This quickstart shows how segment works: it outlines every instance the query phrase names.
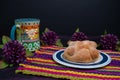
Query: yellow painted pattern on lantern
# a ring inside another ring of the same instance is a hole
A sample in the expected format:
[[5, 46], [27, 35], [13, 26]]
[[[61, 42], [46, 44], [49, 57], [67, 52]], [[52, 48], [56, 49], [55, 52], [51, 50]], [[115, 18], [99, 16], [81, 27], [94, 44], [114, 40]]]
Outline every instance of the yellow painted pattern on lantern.
[[37, 29], [33, 29], [29, 30], [27, 29], [25, 30], [28, 35], [28, 37], [32, 40], [40, 38], [39, 37], [38, 35], [39, 33], [38, 34], [39, 30]]

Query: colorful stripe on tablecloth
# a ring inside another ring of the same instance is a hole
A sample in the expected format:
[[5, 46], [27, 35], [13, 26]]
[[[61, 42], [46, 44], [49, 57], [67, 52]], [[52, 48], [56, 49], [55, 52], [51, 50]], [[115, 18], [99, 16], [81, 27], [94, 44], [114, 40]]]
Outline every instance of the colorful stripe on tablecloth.
[[85, 79], [90, 80], [102, 80], [100, 79], [104, 80], [102, 79], [116, 80], [120, 79], [120, 54], [119, 52], [115, 52], [107, 51], [106, 53], [110, 55], [112, 59], [111, 63], [108, 65], [102, 68], [96, 69], [91, 69], [89, 70], [72, 68], [61, 65], [55, 62], [52, 58], [52, 54], [53, 54], [57, 51], [61, 49], [65, 49], [64, 48], [55, 46], [49, 46], [45, 47], [40, 47], [42, 48], [34, 53], [35, 55], [32, 57], [27, 58], [23, 63], [21, 63], [16, 71], [16, 73], [30, 74], [32, 75], [43, 76], [56, 78], [60, 78], [74, 80], [82, 80], [80, 79], [87, 80]]

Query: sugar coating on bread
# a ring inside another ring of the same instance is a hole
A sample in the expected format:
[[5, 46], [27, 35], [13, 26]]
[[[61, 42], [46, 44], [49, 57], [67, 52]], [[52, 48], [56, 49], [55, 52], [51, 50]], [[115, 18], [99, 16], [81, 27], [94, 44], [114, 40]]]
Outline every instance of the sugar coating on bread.
[[87, 63], [96, 61], [99, 57], [99, 50], [95, 49], [97, 48], [97, 43], [93, 41], [86, 40], [84, 41], [68, 41], [68, 46], [65, 50], [63, 54], [63, 57], [67, 60], [80, 63], [82, 62], [83, 63]]

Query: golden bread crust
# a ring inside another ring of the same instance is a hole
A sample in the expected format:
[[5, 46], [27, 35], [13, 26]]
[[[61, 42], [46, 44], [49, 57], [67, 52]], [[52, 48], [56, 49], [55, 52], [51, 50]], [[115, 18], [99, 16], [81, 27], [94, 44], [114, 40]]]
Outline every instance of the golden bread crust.
[[92, 41], [84, 40], [86, 41], [70, 41], [68, 42], [68, 46], [65, 50], [63, 56], [64, 58], [70, 61], [81, 63], [82, 62], [83, 63], [87, 63], [96, 61], [99, 57], [99, 51], [95, 48], [97, 48], [97, 46], [96, 42]]

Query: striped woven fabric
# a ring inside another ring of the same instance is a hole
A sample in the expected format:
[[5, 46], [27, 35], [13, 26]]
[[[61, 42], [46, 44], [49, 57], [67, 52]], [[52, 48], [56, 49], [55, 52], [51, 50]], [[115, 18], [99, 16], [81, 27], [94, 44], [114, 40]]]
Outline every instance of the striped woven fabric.
[[112, 59], [111, 63], [108, 65], [104, 67], [97, 69], [92, 69], [88, 70], [84, 69], [79, 69], [67, 67], [59, 64], [55, 62], [52, 58], [52, 54], [54, 54], [54, 52], [59, 51], [57, 50], [63, 49], [63, 48], [55, 46], [49, 46], [45, 47], [40, 47], [42, 48], [34, 53], [35, 55], [31, 57], [29, 57], [22, 63], [21, 63], [16, 71], [16, 73], [30, 74], [32, 75], [43, 76], [57, 78], [66, 79], [75, 80], [79, 80], [83, 79], [82, 80], [86, 79], [91, 80], [101, 80], [105, 79], [106, 80], [106, 79], [113, 80], [119, 80], [120, 78], [120, 53], [118, 52], [114, 52], [106, 51], [106, 53], [110, 55]]

